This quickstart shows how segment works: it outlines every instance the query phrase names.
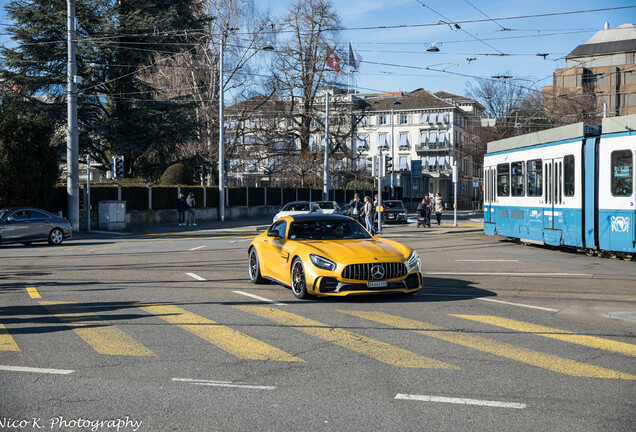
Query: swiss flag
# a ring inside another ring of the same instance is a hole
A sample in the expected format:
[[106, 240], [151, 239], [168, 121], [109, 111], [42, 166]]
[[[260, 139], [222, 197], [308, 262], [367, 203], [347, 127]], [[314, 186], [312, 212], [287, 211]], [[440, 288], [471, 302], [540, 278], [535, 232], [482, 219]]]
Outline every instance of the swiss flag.
[[336, 53], [328, 46], [327, 47], [327, 54], [326, 65], [336, 71], [336, 73], [339, 73], [340, 67], [339, 65], [340, 59]]

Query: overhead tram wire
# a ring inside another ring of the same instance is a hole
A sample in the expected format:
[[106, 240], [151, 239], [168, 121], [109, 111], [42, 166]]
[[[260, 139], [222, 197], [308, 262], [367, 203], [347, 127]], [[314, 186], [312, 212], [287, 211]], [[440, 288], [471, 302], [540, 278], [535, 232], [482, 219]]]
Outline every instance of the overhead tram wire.
[[496, 21], [490, 17], [482, 11], [467, 0], [462, 0], [466, 3], [483, 15], [495, 24], [499, 26], [502, 29], [499, 31], [510, 31], [511, 29], [506, 28], [501, 25]]

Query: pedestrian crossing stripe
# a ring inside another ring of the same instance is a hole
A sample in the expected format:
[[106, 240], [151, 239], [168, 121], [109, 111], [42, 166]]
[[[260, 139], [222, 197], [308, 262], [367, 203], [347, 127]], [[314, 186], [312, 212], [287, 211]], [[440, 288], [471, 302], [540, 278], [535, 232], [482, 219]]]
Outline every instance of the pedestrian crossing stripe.
[[130, 356], [154, 356], [157, 355], [122, 331], [114, 327], [97, 315], [87, 310], [76, 303], [70, 302], [46, 301], [39, 301], [40, 304], [44, 306], [54, 315], [63, 322], [67, 324], [70, 328], [100, 354]]
[[552, 371], [572, 376], [581, 377], [636, 380], [636, 376], [584, 363], [547, 354], [501, 342], [497, 342], [486, 338], [454, 332], [442, 327], [406, 318], [380, 312], [362, 311], [340, 311], [346, 314], [376, 322], [392, 327], [414, 331], [417, 333], [498, 356]]
[[456, 366], [420, 355], [398, 347], [339, 328], [335, 327], [294, 314], [271, 307], [255, 306], [235, 306], [235, 308], [248, 313], [262, 317], [326, 341], [378, 360], [385, 363], [399, 367], [444, 369], [459, 370]]
[[242, 359], [283, 361], [288, 362], [305, 362], [301, 359], [243, 333], [173, 305], [167, 304], [153, 303], [151, 304], [135, 304], [141, 309], [191, 333]]
[[0, 324], [0, 351], [20, 351], [20, 349], [14, 340], [8, 332], [3, 324]]
[[575, 344], [603, 350], [630, 356], [636, 356], [636, 345], [587, 335], [577, 335], [572, 332], [548, 327], [525, 322], [491, 316], [463, 315], [453, 315], [452, 316], [508, 329], [520, 332], [533, 334]]

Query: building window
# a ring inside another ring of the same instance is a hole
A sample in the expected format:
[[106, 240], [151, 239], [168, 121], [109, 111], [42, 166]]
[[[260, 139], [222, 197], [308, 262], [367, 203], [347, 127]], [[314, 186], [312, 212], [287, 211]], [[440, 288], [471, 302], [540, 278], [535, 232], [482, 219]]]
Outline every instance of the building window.
[[428, 141], [427, 142], [428, 134], [427, 132], [420, 132], [420, 144], [422, 145], [426, 145]]
[[378, 118], [378, 124], [381, 125], [386, 125], [387, 123], [387, 116], [385, 115], [379, 115]]
[[365, 116], [360, 117], [359, 126], [364, 127], [368, 126], [367, 125], [367, 117]]
[[631, 150], [622, 150], [620, 151], [615, 151], [611, 153], [611, 192], [613, 196], [631, 196], [633, 192], [633, 159]]
[[379, 145], [378, 143], [379, 148], [388, 149], [387, 134], [380, 134], [379, 137]]
[[404, 171], [408, 170], [408, 157], [404, 156], [400, 156], [402, 157], [399, 157], [399, 170]]
[[428, 119], [428, 113], [422, 113], [420, 123], [424, 124], [427, 123]]
[[401, 149], [404, 148], [410, 148], [410, 145], [408, 137], [408, 133], [400, 133], [400, 141], [399, 146]]
[[535, 160], [531, 160], [527, 161], [527, 196], [542, 196], [543, 193], [542, 190], [543, 181], [542, 176], [542, 161], [539, 159]]
[[407, 124], [408, 116], [405, 114], [401, 114], [400, 117], [399, 122], [400, 120], [400, 124]]
[[357, 148], [361, 150], [369, 148], [367, 140], [367, 135], [358, 135], [357, 138]]

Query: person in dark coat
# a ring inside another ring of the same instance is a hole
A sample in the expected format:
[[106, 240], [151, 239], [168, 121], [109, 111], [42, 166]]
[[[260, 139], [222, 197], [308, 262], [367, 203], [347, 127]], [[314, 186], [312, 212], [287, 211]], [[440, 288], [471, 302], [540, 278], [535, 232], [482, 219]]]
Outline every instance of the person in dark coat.
[[361, 201], [358, 193], [355, 193], [354, 197], [349, 203], [349, 216], [354, 219], [360, 222], [362, 221], [362, 215], [364, 211], [364, 202]]
[[190, 226], [197, 226], [196, 221], [196, 213], [195, 215], [196, 201], [194, 195], [191, 191], [186, 200], [187, 207], [188, 213], [188, 222]]
[[187, 208], [187, 205], [186, 200], [183, 193], [180, 193], [176, 201], [176, 209], [178, 213], [178, 225], [180, 226], [184, 226], [185, 224], [185, 212]]

